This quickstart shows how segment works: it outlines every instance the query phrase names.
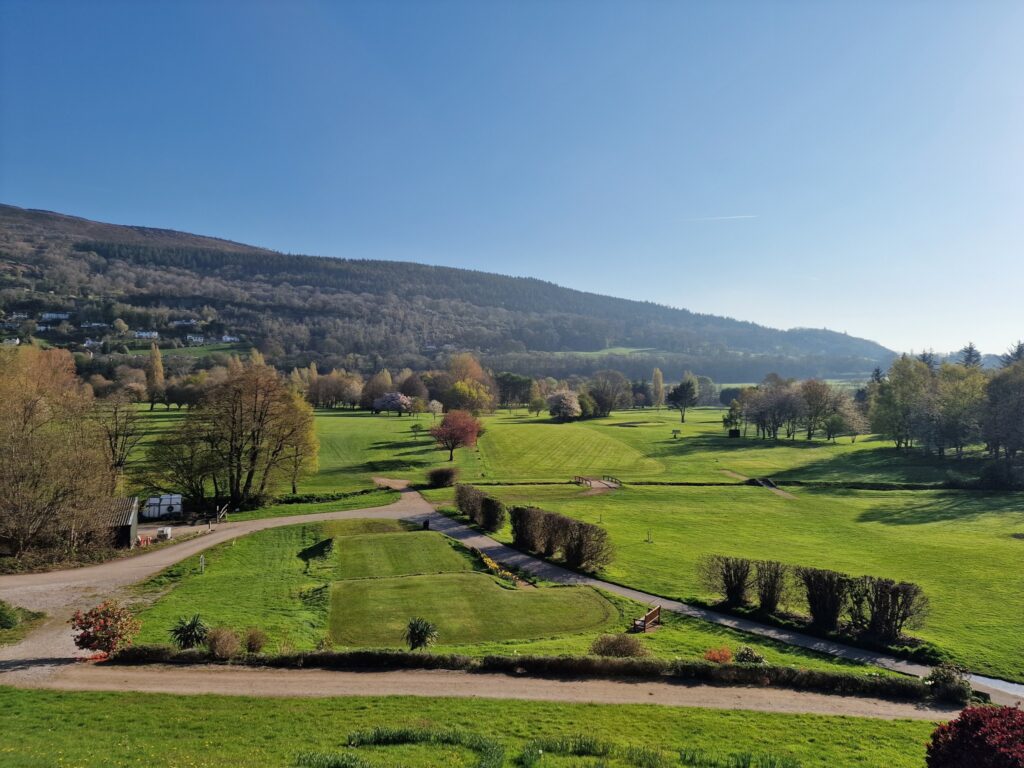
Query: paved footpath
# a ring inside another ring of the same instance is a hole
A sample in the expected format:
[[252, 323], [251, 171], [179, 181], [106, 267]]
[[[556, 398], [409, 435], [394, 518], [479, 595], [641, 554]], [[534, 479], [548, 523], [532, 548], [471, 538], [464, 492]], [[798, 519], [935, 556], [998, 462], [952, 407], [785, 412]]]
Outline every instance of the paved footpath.
[[[403, 481], [379, 481], [402, 492], [398, 501], [385, 507], [303, 515], [221, 524], [212, 532], [166, 548], [89, 567], [47, 573], [0, 576], [0, 598], [17, 605], [47, 612], [48, 618], [43, 625], [18, 644], [0, 648], [0, 684], [61, 687], [60, 679], [85, 681], [80, 678], [102, 674], [111, 668], [96, 668], [100, 672], [81, 672], [75, 661], [76, 652], [67, 620], [76, 609], [88, 607], [107, 597], [118, 596], [123, 589], [205, 549], [249, 533], [280, 526], [343, 519], [369, 518], [408, 519], [418, 522], [429, 521], [430, 528], [481, 551], [507, 567], [517, 568], [551, 582], [592, 586], [648, 604], [660, 604], [663, 609], [845, 659], [856, 660], [915, 676], [925, 676], [930, 668], [881, 654], [724, 614], [661, 597], [583, 575], [520, 552], [438, 512]], [[975, 687], [990, 694], [995, 702], [1009, 704], [1024, 702], [1024, 686], [975, 676]], [[161, 678], [182, 670], [172, 667], [160, 672]]]

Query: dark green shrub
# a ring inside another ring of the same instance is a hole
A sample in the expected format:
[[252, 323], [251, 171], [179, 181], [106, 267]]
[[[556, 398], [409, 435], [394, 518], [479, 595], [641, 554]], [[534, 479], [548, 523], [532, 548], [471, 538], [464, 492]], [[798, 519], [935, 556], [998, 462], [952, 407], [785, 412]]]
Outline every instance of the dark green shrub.
[[436, 626], [427, 620], [420, 617], [414, 617], [409, 622], [404, 634], [404, 638], [408, 644], [411, 651], [427, 647], [437, 641], [438, 637], [438, 632]]
[[613, 556], [613, 549], [607, 531], [596, 525], [572, 520], [566, 527], [566, 533], [563, 548], [565, 564], [571, 568], [587, 571], [596, 571], [611, 563]]
[[831, 570], [801, 567], [797, 569], [797, 575], [803, 586], [811, 619], [811, 625], [817, 629], [829, 632], [836, 631], [850, 593], [852, 581], [848, 576]]
[[935, 730], [927, 747], [926, 764], [928, 768], [1019, 768], [1024, 765], [1024, 712], [1018, 707], [973, 707], [963, 710], [957, 718], [940, 726]]
[[16, 609], [5, 602], [0, 601], [0, 630], [13, 629], [20, 623], [20, 615]]
[[454, 467], [444, 467], [429, 470], [427, 474], [428, 485], [432, 488], [440, 488], [449, 487], [455, 484], [459, 473], [458, 468]]
[[488, 532], [498, 532], [505, 524], [507, 516], [505, 505], [499, 500], [489, 496], [485, 496], [481, 501], [480, 525]]
[[754, 584], [757, 593], [759, 610], [764, 614], [769, 615], [776, 613], [778, 607], [786, 595], [790, 580], [791, 568], [777, 561], [755, 561]]
[[735, 655], [735, 659], [736, 663], [747, 664], [766, 664], [765, 657], [749, 646], [742, 646]]
[[208, 634], [209, 628], [199, 614], [195, 614], [190, 618], [181, 617], [169, 631], [172, 640], [179, 649], [185, 650], [204, 645]]
[[458, 484], [456, 487], [455, 499], [457, 507], [462, 514], [469, 518], [472, 523], [481, 524], [481, 510], [482, 504], [485, 494], [472, 486], [467, 484]]
[[605, 657], [632, 658], [648, 656], [650, 652], [636, 635], [620, 634], [615, 635], [605, 634], [596, 638], [591, 645], [590, 652], [595, 655]]
[[949, 702], [962, 705], [969, 702], [973, 692], [968, 677], [968, 669], [956, 664], [944, 663], [937, 665], [924, 680], [925, 684], [929, 687], [931, 694], [936, 700]]

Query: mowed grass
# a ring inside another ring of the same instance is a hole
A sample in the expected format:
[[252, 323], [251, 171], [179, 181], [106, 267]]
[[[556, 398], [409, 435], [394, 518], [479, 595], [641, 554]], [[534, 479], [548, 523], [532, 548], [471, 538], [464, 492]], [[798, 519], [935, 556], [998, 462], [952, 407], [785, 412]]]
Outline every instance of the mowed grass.
[[[200, 613], [208, 623], [241, 629], [258, 625], [270, 634], [271, 651], [286, 648], [310, 649], [327, 640], [344, 647], [401, 647], [405, 625], [415, 615], [436, 623], [441, 634], [435, 650], [476, 656], [489, 654], [587, 654], [597, 635], [625, 631], [646, 608], [639, 603], [584, 587], [549, 587], [513, 589], [483, 571], [478, 560], [456, 543], [436, 533], [410, 529], [400, 521], [367, 519], [289, 526], [256, 533], [207, 551], [205, 573], [199, 573], [198, 558], [191, 558], [142, 584], [139, 598], [154, 602], [140, 612], [143, 628], [139, 642], [167, 643], [169, 629], [178, 618]], [[753, 646], [772, 664], [877, 674], [874, 667], [849, 663], [683, 617], [666, 616], [664, 627], [641, 638], [653, 654], [666, 658], [701, 658], [707, 648]]]
[[449, 644], [460, 645], [501, 640], [540, 638], [609, 627], [620, 616], [614, 606], [589, 587], [560, 587], [512, 589], [500, 585], [494, 577], [480, 573], [449, 573], [399, 578], [360, 579], [335, 582], [331, 593], [330, 632], [336, 643], [348, 646], [397, 647], [403, 646], [403, 633], [410, 618], [418, 615], [437, 625], [440, 639]]
[[[932, 604], [926, 625], [913, 633], [938, 645], [978, 672], [1014, 680], [1024, 680], [1024, 606], [1024, 538], [1024, 495], [945, 491], [889, 492], [791, 489], [793, 498], [784, 498], [757, 487], [630, 487], [608, 494], [585, 496], [571, 486], [513, 486], [488, 489], [507, 502], [534, 504], [607, 527], [616, 548], [616, 559], [604, 575], [613, 580], [670, 597], [710, 597], [697, 582], [696, 563], [701, 554], [716, 553], [780, 561], [915, 582], [923, 586]], [[508, 528], [498, 538], [510, 539]]]
[[[57, 764], [85, 768], [220, 768], [224, 766], [288, 767], [300, 751], [341, 751], [349, 732], [381, 726], [471, 730], [499, 741], [506, 749], [506, 766], [514, 766], [524, 744], [532, 738], [589, 734], [625, 747], [647, 745], [670, 753], [683, 747], [723, 753], [750, 751], [797, 759], [804, 768], [920, 768], [924, 758], [924, 744], [935, 725], [919, 721], [898, 721], [638, 705], [605, 705], [471, 699], [392, 697], [306, 698], [297, 699], [119, 693], [77, 693], [0, 688], [0, 763], [7, 768], [49, 768]], [[474, 765], [472, 753], [439, 747], [360, 749], [359, 755], [381, 766], [400, 764], [415, 768]]]

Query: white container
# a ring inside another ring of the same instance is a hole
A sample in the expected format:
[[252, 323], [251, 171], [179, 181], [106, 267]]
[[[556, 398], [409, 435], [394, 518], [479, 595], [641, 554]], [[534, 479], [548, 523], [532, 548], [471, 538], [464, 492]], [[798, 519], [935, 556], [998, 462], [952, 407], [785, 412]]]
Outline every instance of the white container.
[[173, 535], [171, 527], [167, 526], [168, 527], [162, 527], [157, 529], [157, 538], [160, 540], [167, 540], [171, 539]]

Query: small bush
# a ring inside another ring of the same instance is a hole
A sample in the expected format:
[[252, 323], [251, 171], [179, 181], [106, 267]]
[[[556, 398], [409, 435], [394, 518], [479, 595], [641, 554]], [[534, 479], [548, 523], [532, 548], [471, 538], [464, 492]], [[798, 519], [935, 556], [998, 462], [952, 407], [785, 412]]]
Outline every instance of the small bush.
[[934, 732], [927, 748], [926, 766], [933, 768], [1024, 768], [1024, 711], [1015, 707], [975, 707], [965, 709], [955, 720], [939, 726]]
[[411, 651], [427, 647], [437, 641], [438, 637], [438, 633], [436, 625], [421, 617], [414, 617], [409, 622], [404, 634], [404, 638], [408, 644]]
[[604, 634], [595, 639], [590, 648], [591, 653], [598, 656], [623, 658], [634, 657], [641, 657], [649, 655], [649, 651], [639, 638], [633, 635], [623, 634], [612, 635]]
[[87, 611], [76, 611], [71, 621], [73, 629], [77, 632], [74, 642], [77, 648], [108, 654], [113, 654], [131, 645], [132, 641], [141, 629], [141, 625], [130, 610], [115, 601], [107, 601]]
[[190, 618], [181, 617], [169, 631], [173, 643], [180, 649], [185, 650], [201, 646], [205, 643], [209, 629], [208, 625], [204, 622], [199, 614], [195, 614]]
[[0, 630], [11, 629], [15, 628], [20, 623], [20, 616], [16, 609], [3, 601], [0, 601]]
[[231, 659], [238, 655], [241, 648], [241, 643], [237, 633], [232, 629], [225, 627], [215, 627], [207, 633], [205, 644], [211, 655], [216, 659], [223, 661]]
[[743, 664], [766, 664], [765, 657], [749, 646], [742, 646], [735, 656], [735, 662]]
[[852, 580], [846, 575], [830, 570], [802, 567], [797, 569], [797, 574], [804, 587], [807, 603], [811, 616], [811, 626], [819, 630], [829, 632], [836, 631], [851, 590]]
[[932, 695], [935, 699], [960, 704], [965, 704], [969, 702], [972, 694], [972, 688], [967, 676], [968, 672], [966, 668], [956, 664], [944, 663], [937, 665], [924, 680], [925, 684], [929, 686]]
[[429, 470], [427, 474], [428, 485], [432, 488], [443, 488], [453, 486], [457, 481], [459, 472], [457, 467], [444, 467]]
[[269, 639], [266, 633], [262, 630], [256, 627], [251, 627], [246, 629], [242, 639], [242, 645], [247, 653], [254, 654], [260, 653], [266, 645]]
[[722, 647], [709, 649], [704, 653], [703, 657], [706, 661], [717, 664], [727, 664], [733, 662], [733, 652], [727, 647]]

